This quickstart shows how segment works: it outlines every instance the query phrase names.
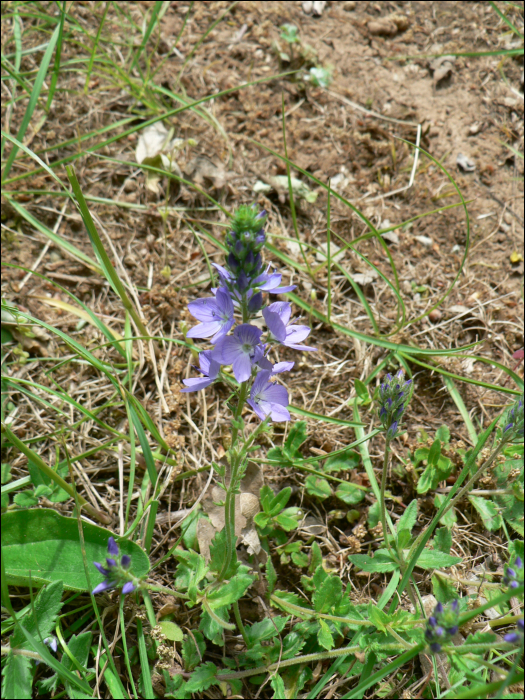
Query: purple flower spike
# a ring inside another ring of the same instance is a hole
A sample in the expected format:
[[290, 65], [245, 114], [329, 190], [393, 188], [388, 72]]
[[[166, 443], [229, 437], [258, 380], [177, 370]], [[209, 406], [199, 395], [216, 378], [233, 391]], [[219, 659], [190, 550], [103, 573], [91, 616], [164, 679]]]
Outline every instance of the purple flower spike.
[[187, 388], [181, 390], [181, 392], [191, 392], [203, 389], [212, 384], [218, 376], [220, 369], [220, 364], [211, 358], [211, 351], [204, 351], [199, 354], [200, 371], [205, 376], [198, 378], [183, 379], [183, 382]]
[[54, 652], [52, 653], [56, 653], [58, 648], [58, 643], [56, 638], [52, 636], [51, 636], [44, 639], [44, 644], [45, 644]]
[[517, 632], [512, 632], [507, 634], [504, 637], [504, 641], [508, 643], [515, 644], [519, 642], [520, 640], [520, 636]]
[[115, 557], [119, 556], [119, 548], [114, 538], [111, 535], [108, 539], [108, 552], [111, 556], [106, 558], [107, 568], [98, 562], [94, 562], [95, 568], [104, 576], [104, 580], [95, 587], [92, 592], [93, 595], [112, 589], [124, 583], [123, 592], [125, 594], [135, 590], [136, 586], [126, 578], [130, 578], [126, 571], [129, 567], [131, 563], [131, 558], [127, 555], [122, 555], [119, 565]]
[[430, 643], [430, 648], [434, 653], [438, 653], [440, 652], [442, 648], [440, 644], [438, 643], [432, 643], [431, 645]]
[[457, 612], [459, 609], [459, 602], [456, 598], [455, 600], [453, 600], [451, 604], [451, 608], [453, 612]]
[[262, 334], [261, 330], [249, 324], [242, 324], [234, 329], [233, 335], [225, 337], [219, 342], [211, 353], [211, 358], [217, 362], [224, 365], [232, 365], [235, 378], [240, 382], [247, 381], [250, 377], [253, 364], [259, 361], [263, 355], [264, 349], [260, 342], [260, 338]]
[[308, 326], [292, 324], [288, 325], [291, 314], [291, 304], [288, 302], [274, 302], [262, 311], [268, 328], [272, 336], [285, 346], [302, 351], [315, 351], [316, 348], [305, 346], [299, 344], [310, 334], [311, 330]]
[[438, 602], [435, 608], [435, 614], [442, 614], [444, 610], [443, 605], [439, 602]]
[[189, 303], [188, 308], [191, 314], [198, 320], [203, 322], [188, 331], [187, 337], [194, 338], [207, 338], [212, 336], [210, 342], [215, 343], [224, 338], [235, 322], [233, 317], [234, 309], [233, 303], [228, 291], [221, 287], [217, 290], [215, 298], [211, 297], [197, 300]]
[[251, 390], [250, 397], [247, 401], [261, 420], [265, 420], [266, 416], [270, 415], [272, 421], [279, 422], [290, 420], [290, 415], [287, 407], [289, 402], [287, 390], [282, 386], [268, 382], [271, 375], [270, 371], [262, 371], [257, 374]]
[[518, 556], [517, 556], [514, 563], [515, 567], [519, 570], [523, 567], [523, 563], [520, 557]]
[[296, 285], [285, 286], [281, 287], [279, 286], [282, 279], [282, 275], [278, 273], [267, 274], [271, 266], [268, 266], [267, 271], [258, 276], [254, 281], [254, 285], [257, 285], [261, 291], [265, 291], [274, 294], [286, 293], [292, 291], [296, 288]]

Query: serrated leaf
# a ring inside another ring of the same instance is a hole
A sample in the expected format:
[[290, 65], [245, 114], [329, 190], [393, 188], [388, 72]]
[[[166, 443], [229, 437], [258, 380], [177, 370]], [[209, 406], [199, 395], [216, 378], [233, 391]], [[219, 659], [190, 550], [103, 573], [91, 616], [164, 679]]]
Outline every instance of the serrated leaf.
[[320, 588], [316, 589], [312, 598], [312, 602], [315, 610], [320, 613], [328, 613], [340, 600], [342, 596], [342, 583], [339, 576], [329, 576], [322, 584]]
[[435, 439], [430, 449], [428, 456], [428, 465], [437, 465], [438, 460], [441, 454], [441, 442], [439, 439]]
[[[41, 585], [52, 581], [63, 580], [65, 590], [87, 591], [89, 587], [85, 574], [77, 522], [76, 518], [65, 517], [50, 509], [36, 509], [28, 511], [12, 511], [2, 514], [2, 536], [3, 554], [8, 582], [17, 585], [27, 586], [30, 580], [36, 585]], [[107, 539], [114, 534], [112, 531], [83, 521], [82, 525], [84, 536], [87, 562], [104, 562], [107, 555]], [[138, 545], [129, 540], [118, 540], [120, 553], [131, 557], [133, 573], [138, 577], [144, 576], [148, 573], [150, 566], [148, 557]], [[91, 574], [91, 583], [92, 587], [100, 582], [102, 578], [93, 567]]]
[[328, 458], [327, 459], [322, 470], [327, 473], [337, 472], [356, 468], [360, 462], [360, 457], [358, 453], [352, 450], [349, 450], [345, 452]]
[[308, 494], [315, 497], [319, 498], [320, 500], [324, 500], [332, 495], [332, 490], [327, 480], [310, 474], [305, 481], [305, 487]]
[[[63, 585], [62, 581], [55, 581], [40, 590], [34, 601], [34, 605], [32, 609], [23, 619], [23, 624], [26, 630], [31, 634], [37, 637], [44, 639], [50, 635], [54, 628], [57, 616], [62, 606]], [[16, 626], [11, 640], [11, 646], [15, 648], [30, 648], [26, 638], [18, 627]]]
[[377, 550], [373, 558], [367, 555], [363, 555], [359, 554], [351, 555], [348, 558], [356, 567], [364, 571], [372, 573], [379, 572], [379, 573], [393, 571], [399, 568], [399, 565], [391, 559], [387, 551], [388, 550]]
[[17, 700], [24, 700], [32, 698], [32, 682], [34, 671], [34, 664], [30, 658], [19, 655], [15, 655], [9, 651], [3, 669], [2, 698]]
[[495, 504], [489, 500], [481, 497], [469, 495], [469, 500], [472, 504], [480, 516], [486, 528], [491, 531], [494, 531], [498, 529], [502, 526], [502, 519]]
[[417, 499], [413, 499], [407, 507], [398, 522], [395, 529], [399, 532], [404, 529], [405, 529], [411, 532], [416, 522], [417, 518], [418, 507], [418, 503]]
[[227, 583], [222, 585], [217, 589], [205, 596], [211, 609], [228, 606], [240, 599], [244, 594], [253, 581], [253, 577], [246, 574], [237, 574]]
[[318, 642], [321, 646], [327, 650], [332, 649], [334, 645], [334, 641], [332, 633], [327, 623], [323, 619], [319, 619], [319, 629], [317, 637]]
[[[218, 646], [224, 646], [224, 635], [223, 637], [224, 628], [217, 622], [204, 610], [201, 612], [201, 618], [199, 628], [203, 633], [205, 637]], [[226, 608], [219, 608], [214, 610], [214, 613], [225, 622], [228, 623], [228, 613]]]
[[270, 594], [274, 591], [277, 579], [277, 575], [270, 556], [268, 558], [266, 565], [266, 578], [268, 586], [268, 594]]
[[458, 557], [436, 550], [424, 549], [421, 554], [416, 564], [417, 567], [425, 569], [434, 569], [450, 567], [461, 562], [462, 558]]
[[364, 499], [364, 492], [360, 489], [354, 484], [350, 482], [344, 482], [339, 485], [335, 493], [336, 497], [344, 502], [349, 505], [355, 505], [360, 502]]
[[217, 667], [211, 662], [207, 662], [197, 667], [186, 684], [185, 690], [190, 693], [197, 693], [208, 689], [213, 684], [219, 682], [216, 681]]
[[168, 640], [178, 642], [182, 642], [183, 638], [183, 632], [181, 628], [175, 623], [171, 621], [166, 620], [164, 621], [160, 621], [159, 623], [162, 633]]

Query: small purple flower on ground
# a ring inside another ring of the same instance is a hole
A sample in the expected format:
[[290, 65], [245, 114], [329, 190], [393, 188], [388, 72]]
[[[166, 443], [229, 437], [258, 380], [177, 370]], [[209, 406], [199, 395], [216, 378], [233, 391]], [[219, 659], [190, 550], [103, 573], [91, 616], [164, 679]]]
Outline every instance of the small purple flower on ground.
[[514, 589], [518, 588], [523, 582], [523, 563], [521, 557], [517, 556], [513, 563], [513, 567], [507, 566], [504, 577], [503, 582], [511, 588]]
[[268, 414], [273, 422], [290, 421], [290, 415], [287, 407], [289, 402], [287, 390], [282, 386], [268, 381], [271, 375], [269, 371], [263, 370], [257, 374], [252, 387], [250, 395], [247, 401], [261, 420], [265, 420]]
[[517, 621], [517, 627], [515, 631], [508, 633], [504, 636], [504, 641], [508, 643], [515, 644], [523, 643], [524, 635], [524, 631], [525, 627], [523, 618]]
[[261, 330], [249, 324], [242, 324], [234, 329], [233, 335], [225, 337], [219, 342], [211, 353], [211, 358], [223, 365], [232, 365], [235, 378], [240, 382], [246, 381], [250, 378], [253, 365], [260, 360], [264, 353], [264, 347], [261, 345], [260, 340], [262, 334]]
[[234, 306], [228, 291], [223, 288], [218, 288], [216, 294], [216, 296], [193, 301], [188, 304], [188, 308], [191, 314], [198, 320], [203, 322], [188, 331], [187, 337], [194, 338], [207, 338], [212, 336], [210, 342], [215, 343], [224, 337], [232, 327], [234, 323]]
[[265, 309], [262, 312], [271, 335], [282, 344], [291, 348], [303, 351], [315, 351], [316, 348], [305, 346], [299, 344], [310, 334], [311, 330], [308, 326], [292, 324], [288, 325], [291, 314], [291, 304], [288, 302], [274, 302]]
[[184, 379], [183, 381], [187, 388], [181, 390], [181, 392], [191, 392], [200, 390], [205, 388], [214, 382], [218, 375], [220, 370], [220, 364], [211, 358], [211, 351], [204, 351], [199, 354], [200, 371], [205, 376], [198, 378], [194, 378]]
[[123, 555], [119, 564], [116, 559], [119, 555], [119, 548], [114, 538], [111, 535], [108, 540], [108, 554], [113, 556], [106, 558], [106, 567], [97, 562], [93, 562], [98, 571], [106, 578], [92, 590], [93, 595], [119, 586], [124, 579], [125, 582], [122, 591], [125, 594], [130, 593], [137, 587], [130, 581], [125, 581], [125, 577], [131, 562], [129, 555]]
[[442, 644], [450, 640], [457, 632], [459, 628], [458, 621], [460, 605], [457, 599], [444, 606], [438, 602], [432, 615], [428, 618], [425, 633], [426, 640], [431, 650], [435, 653], [439, 653], [442, 648]]

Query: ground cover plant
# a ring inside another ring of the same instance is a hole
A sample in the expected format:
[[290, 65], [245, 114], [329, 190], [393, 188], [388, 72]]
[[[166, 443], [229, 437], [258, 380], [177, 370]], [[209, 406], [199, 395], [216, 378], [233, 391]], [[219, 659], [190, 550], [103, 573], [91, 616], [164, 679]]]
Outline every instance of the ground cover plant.
[[387, 3], [330, 3], [311, 17], [311, 3], [41, 3], [3, 3], [2, 242], [2, 690], [5, 697], [105, 697], [442, 698], [523, 697], [523, 313], [522, 296], [523, 80], [523, 6], [513, 3]]

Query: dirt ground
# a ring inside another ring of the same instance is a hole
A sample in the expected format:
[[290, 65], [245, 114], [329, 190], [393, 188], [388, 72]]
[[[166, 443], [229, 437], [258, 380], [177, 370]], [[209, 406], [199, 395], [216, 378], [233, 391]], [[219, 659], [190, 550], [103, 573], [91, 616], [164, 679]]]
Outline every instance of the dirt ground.
[[[135, 114], [134, 126], [179, 106], [170, 91], [194, 100], [256, 80], [311, 66], [296, 47], [290, 61], [281, 61], [275, 41], [286, 51], [279, 27], [288, 22], [297, 26], [302, 43], [310, 46], [317, 64], [332, 68], [333, 82], [325, 89], [305, 82], [299, 74], [260, 83], [206, 102], [205, 119], [188, 109], [165, 121], [177, 137], [197, 141], [180, 150], [178, 164], [184, 176], [228, 209], [255, 201], [269, 212], [268, 232], [274, 246], [290, 258], [287, 267], [267, 253], [299, 295], [325, 315], [328, 301], [326, 266], [311, 277], [296, 268], [305, 265], [295, 235], [286, 186], [254, 194], [254, 186], [286, 173], [285, 163], [263, 147], [283, 154], [282, 106], [284, 102], [288, 158], [300, 168], [331, 187], [380, 229], [395, 227], [384, 239], [395, 265], [408, 316], [404, 328], [396, 328], [396, 296], [353, 249], [337, 260], [354, 279], [376, 317], [379, 332], [393, 342], [442, 349], [482, 341], [463, 357], [433, 361], [468, 379], [502, 385], [507, 377], [493, 361], [514, 368], [513, 353], [523, 347], [523, 161], [513, 150], [523, 153], [523, 78], [521, 58], [459, 57], [444, 67], [431, 67], [434, 55], [518, 48], [520, 41], [485, 2], [330, 2], [320, 17], [306, 16], [299, 2], [238, 2], [196, 49], [177, 83], [183, 62], [211, 24], [229, 5], [225, 2], [197, 2], [174, 50], [189, 4], [173, 1], [162, 19], [160, 40], [147, 49], [149, 82], [136, 71], [117, 73], [96, 62], [84, 94], [85, 71], [62, 70], [50, 115], [28, 135], [31, 148], [49, 164], [90, 149], [72, 162], [95, 222], [120, 275], [128, 280], [151, 335], [182, 338], [181, 324], [192, 325], [186, 302], [209, 291], [207, 259], [220, 263], [222, 255], [201, 231], [221, 237], [227, 217], [192, 187], [162, 180], [157, 194], [145, 189], [145, 177], [134, 156], [140, 130], [100, 147], [103, 140], [129, 129], [130, 124], [80, 139]], [[52, 243], [9, 204], [3, 205], [3, 259], [44, 274], [52, 283], [15, 269], [4, 269], [1, 294], [8, 300], [94, 348], [102, 342], [99, 332], [59, 305], [72, 300], [52, 284], [56, 282], [74, 293], [121, 334], [125, 315], [106, 282]], [[214, 385], [202, 395], [180, 395], [181, 380], [190, 375], [193, 359], [185, 347], [164, 345], [155, 369], [146, 351], [135, 386], [136, 394], [180, 459], [179, 473], [221, 457], [227, 444], [229, 419], [222, 406], [228, 390]], [[348, 336], [313, 320], [310, 342], [318, 353], [283, 352], [279, 358], [297, 360], [287, 382], [293, 405], [318, 414], [351, 421], [354, 379], [365, 379], [387, 355], [386, 349]], [[93, 252], [80, 218], [69, 202], [54, 195], [58, 185], [32, 162], [24, 155], [14, 165], [6, 188], [31, 215], [92, 257]], [[93, 411], [111, 396], [112, 388], [85, 365], [67, 365], [45, 374], [50, 360], [70, 353], [51, 334], [22, 342], [29, 356], [11, 371], [49, 387], [54, 381]], [[414, 365], [416, 389], [401, 450], [414, 444], [421, 428], [431, 435], [445, 422], [455, 439], [470, 443], [463, 421], [439, 374]], [[319, 268], [324, 258], [316, 252], [326, 240], [326, 193], [314, 182], [308, 183], [317, 201], [296, 200], [298, 232], [307, 249], [308, 263]], [[356, 291], [339, 269], [332, 270], [333, 322], [372, 336], [375, 332]], [[54, 414], [18, 395], [17, 431], [20, 436], [42, 436], [37, 446], [43, 455], [54, 453]], [[103, 451], [82, 464], [84, 475], [98, 491], [94, 502], [115, 510], [118, 481], [115, 452]], [[485, 425], [507, 402], [507, 396], [473, 384], [456, 382], [475, 426]], [[339, 448], [355, 439], [353, 429], [309, 419], [305, 456]], [[331, 195], [332, 240], [340, 247], [368, 231], [361, 217]], [[112, 6], [106, 18], [100, 46], [118, 63], [129, 42], [129, 28]], [[301, 496], [304, 474], [264, 468], [269, 484], [293, 486], [299, 502], [326, 525], [332, 502], [319, 506]], [[206, 481], [205, 473], [168, 488], [164, 512], [191, 506]], [[74, 3], [69, 12], [90, 37], [95, 37], [104, 8], [98, 3]], [[374, 238], [360, 242], [356, 249], [390, 279], [394, 276], [385, 250]], [[73, 433], [71, 450], [80, 452], [106, 439], [93, 422]], [[86, 56], [86, 35], [79, 30], [63, 46], [63, 62]], [[449, 174], [421, 153], [411, 187], [407, 188], [414, 160], [414, 142], [420, 125], [421, 145]], [[126, 10], [139, 28], [152, 2], [126, 3]], [[104, 420], [125, 432], [126, 414], [120, 408], [103, 410]], [[469, 253], [458, 280], [441, 307], [424, 315], [452, 285], [468, 243]], [[467, 203], [469, 223], [462, 205], [420, 218], [422, 214], [459, 202], [452, 177]], [[154, 539], [159, 550], [173, 538], [160, 511], [161, 532]], [[335, 567], [346, 567], [333, 535], [327, 546]], [[24, 111], [16, 108], [3, 119], [15, 134]], [[406, 505], [414, 496], [400, 480], [392, 488]], [[34, 70], [42, 53], [23, 56], [22, 70]], [[279, 445], [285, 428], [277, 426], [272, 442]], [[523, 28], [523, 12], [517, 9], [510, 16]], [[43, 39], [36, 30], [26, 45], [38, 45]], [[101, 359], [116, 357], [106, 348], [95, 351]], [[24, 476], [21, 456], [11, 472]], [[460, 153], [468, 159], [466, 171], [456, 164]], [[367, 484], [365, 475], [355, 471], [349, 478]], [[3, 40], [13, 39], [10, 26], [3, 26]], [[291, 174], [307, 182], [305, 175], [293, 168]], [[55, 173], [67, 183], [63, 165]]]

